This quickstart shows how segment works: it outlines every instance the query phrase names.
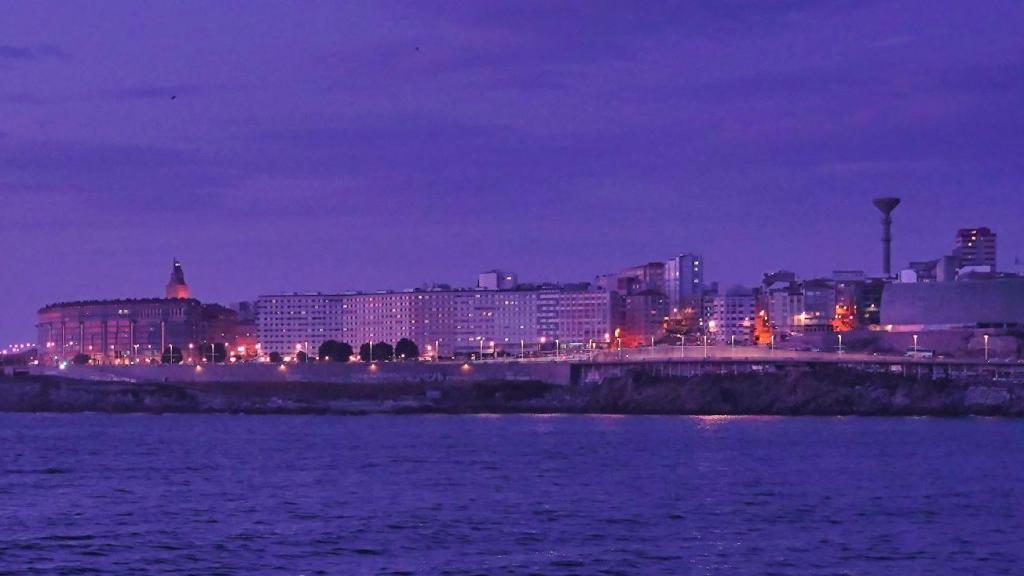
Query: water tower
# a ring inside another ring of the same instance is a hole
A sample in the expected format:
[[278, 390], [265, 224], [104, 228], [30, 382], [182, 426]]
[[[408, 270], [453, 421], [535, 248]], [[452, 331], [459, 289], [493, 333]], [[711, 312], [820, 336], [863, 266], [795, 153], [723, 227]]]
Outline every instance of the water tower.
[[883, 228], [882, 241], [883, 254], [882, 259], [883, 273], [886, 278], [891, 278], [891, 223], [892, 225], [891, 213], [901, 202], [900, 198], [892, 197], [882, 197], [873, 199], [874, 206], [882, 212], [882, 226]]

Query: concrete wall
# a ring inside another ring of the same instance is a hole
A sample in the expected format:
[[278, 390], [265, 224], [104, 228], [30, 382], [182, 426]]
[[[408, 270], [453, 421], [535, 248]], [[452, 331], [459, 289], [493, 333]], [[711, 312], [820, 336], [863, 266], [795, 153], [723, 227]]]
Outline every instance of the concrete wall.
[[370, 365], [363, 363], [342, 364], [338, 363], [217, 365], [200, 367], [180, 365], [92, 366], [69, 366], [64, 370], [48, 367], [37, 367], [33, 372], [87, 380], [146, 382], [302, 382], [347, 383], [446, 382], [518, 381], [531, 380], [558, 385], [569, 385], [571, 369], [569, 363], [540, 362], [460, 363], [401, 363], [381, 362]]
[[881, 324], [893, 325], [896, 330], [901, 326], [939, 327], [974, 326], [981, 324], [996, 325], [1009, 324], [1024, 325], [1024, 279], [1013, 278], [978, 281], [971, 281], [894, 284], [885, 285], [881, 305]]

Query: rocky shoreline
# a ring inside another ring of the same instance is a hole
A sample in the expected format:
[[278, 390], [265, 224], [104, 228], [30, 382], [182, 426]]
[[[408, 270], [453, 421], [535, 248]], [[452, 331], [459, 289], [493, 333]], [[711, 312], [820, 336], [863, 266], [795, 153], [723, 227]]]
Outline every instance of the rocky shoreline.
[[199, 383], [145, 383], [88, 381], [45, 376], [0, 377], [0, 411], [25, 412], [312, 414], [502, 413], [764, 415], [962, 416], [967, 415], [1024, 416], [1024, 385], [1005, 382], [972, 382], [915, 379], [886, 374], [871, 374], [839, 369], [809, 373], [706, 375], [684, 378], [662, 378], [636, 372], [588, 386], [566, 387], [535, 381], [497, 381], [466, 383], [405, 382], [401, 383], [235, 382]]

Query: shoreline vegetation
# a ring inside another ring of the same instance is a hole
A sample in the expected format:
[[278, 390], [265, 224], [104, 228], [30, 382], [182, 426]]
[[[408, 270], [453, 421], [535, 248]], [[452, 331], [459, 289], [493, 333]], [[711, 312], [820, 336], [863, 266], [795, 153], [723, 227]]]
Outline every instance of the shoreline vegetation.
[[561, 386], [534, 380], [459, 382], [330, 383], [316, 382], [186, 382], [142, 383], [81, 380], [60, 377], [24, 375], [0, 378], [0, 412], [201, 413], [246, 414], [471, 414], [484, 413], [665, 415], [966, 416], [1024, 416], [1024, 384], [994, 381], [974, 382], [943, 380], [920, 380], [896, 375], [867, 373], [838, 369], [805, 373], [703, 375], [690, 377], [659, 377], [635, 371], [586, 386]]

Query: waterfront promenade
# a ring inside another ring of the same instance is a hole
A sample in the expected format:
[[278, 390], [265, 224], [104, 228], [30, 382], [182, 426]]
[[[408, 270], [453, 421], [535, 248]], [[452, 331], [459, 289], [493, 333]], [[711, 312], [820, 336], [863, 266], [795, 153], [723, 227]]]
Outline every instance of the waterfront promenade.
[[856, 353], [814, 352], [775, 350], [763, 347], [694, 346], [682, 347], [661, 346], [608, 351], [567, 353], [539, 358], [505, 358], [463, 361], [378, 362], [282, 364], [256, 363], [208, 365], [134, 365], [68, 366], [64, 369], [38, 366], [29, 369], [32, 374], [91, 380], [158, 383], [163, 382], [321, 382], [325, 383], [424, 382], [538, 381], [556, 385], [578, 385], [596, 382], [631, 371], [671, 377], [687, 377], [705, 374], [730, 374], [804, 371], [826, 368], [841, 368], [868, 373], [887, 373], [922, 379], [965, 379], [1024, 382], [1024, 363], [1014, 360], [995, 360], [952, 358], [917, 358]]

